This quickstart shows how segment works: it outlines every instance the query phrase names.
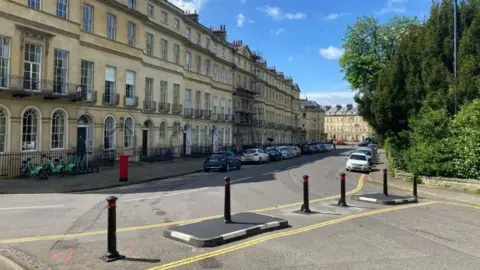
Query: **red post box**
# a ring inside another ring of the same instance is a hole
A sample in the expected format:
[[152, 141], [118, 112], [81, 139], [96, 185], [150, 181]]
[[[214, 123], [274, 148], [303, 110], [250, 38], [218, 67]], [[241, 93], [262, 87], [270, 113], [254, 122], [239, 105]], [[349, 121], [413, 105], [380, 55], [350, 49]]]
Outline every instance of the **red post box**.
[[119, 181], [122, 182], [127, 182], [128, 180], [128, 162], [129, 156], [125, 154], [120, 154], [119, 167]]

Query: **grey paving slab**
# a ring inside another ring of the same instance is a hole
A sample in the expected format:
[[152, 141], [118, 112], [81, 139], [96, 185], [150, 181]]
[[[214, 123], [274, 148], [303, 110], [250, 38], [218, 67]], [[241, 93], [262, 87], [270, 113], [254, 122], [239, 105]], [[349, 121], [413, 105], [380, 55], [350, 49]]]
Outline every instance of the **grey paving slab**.
[[351, 198], [354, 200], [374, 203], [388, 205], [393, 205], [402, 204], [413, 203], [418, 201], [416, 197], [409, 196], [389, 195], [387, 196], [382, 193], [369, 193], [371, 194], [353, 195]]
[[226, 243], [262, 233], [267, 231], [284, 228], [288, 227], [288, 221], [280, 218], [262, 214], [245, 212], [232, 215], [232, 223], [225, 223], [223, 217], [203, 221], [179, 226], [168, 229], [163, 233], [165, 237], [199, 247], [209, 247], [218, 246]]

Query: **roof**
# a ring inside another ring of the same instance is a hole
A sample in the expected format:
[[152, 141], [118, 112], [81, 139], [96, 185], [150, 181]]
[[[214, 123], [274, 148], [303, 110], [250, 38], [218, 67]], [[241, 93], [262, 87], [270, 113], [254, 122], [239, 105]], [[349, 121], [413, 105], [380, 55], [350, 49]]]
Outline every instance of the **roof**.
[[322, 108], [319, 104], [314, 101], [305, 99], [301, 99], [300, 102], [300, 107], [303, 109], [322, 109]]
[[358, 109], [351, 104], [347, 104], [346, 106], [337, 105], [333, 106], [329, 105], [323, 106], [326, 108], [330, 107], [331, 108], [327, 110], [326, 113], [327, 116], [346, 116], [350, 115], [355, 116], [359, 115], [358, 113]]

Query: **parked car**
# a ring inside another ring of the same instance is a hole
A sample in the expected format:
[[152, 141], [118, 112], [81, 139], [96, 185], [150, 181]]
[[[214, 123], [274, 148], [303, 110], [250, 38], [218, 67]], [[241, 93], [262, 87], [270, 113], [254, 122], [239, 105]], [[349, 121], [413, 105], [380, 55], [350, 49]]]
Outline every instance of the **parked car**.
[[277, 161], [282, 160], [282, 153], [276, 148], [278, 147], [267, 147], [265, 150], [265, 151], [269, 156], [269, 160], [272, 161]]
[[355, 152], [351, 154], [350, 155], [346, 162], [346, 170], [349, 171], [355, 171], [370, 172], [371, 168], [368, 160], [368, 156], [365, 154], [361, 152]]
[[285, 146], [278, 147], [279, 150], [282, 154], [283, 159], [289, 159], [294, 157], [294, 154], [290, 147], [286, 146]]
[[255, 162], [260, 164], [264, 162], [268, 162], [269, 160], [269, 156], [263, 149], [259, 148], [254, 148], [250, 149], [247, 149], [244, 151], [242, 156], [241, 159], [242, 162]]
[[294, 157], [300, 157], [301, 155], [301, 150], [296, 146], [291, 146], [290, 148], [294, 155]]
[[206, 159], [204, 163], [204, 171], [207, 172], [211, 170], [219, 170], [228, 171], [233, 168], [237, 169], [241, 169], [241, 165], [242, 165], [241, 161], [233, 152], [227, 151], [224, 151], [220, 152], [215, 152], [210, 154]]
[[375, 144], [369, 144], [367, 147], [371, 149], [372, 149], [373, 153], [376, 154], [377, 154], [378, 146]]
[[373, 165], [373, 160], [374, 156], [373, 152], [370, 148], [366, 147], [361, 147], [357, 149], [356, 152], [359, 152], [364, 153], [368, 158], [368, 162], [369, 160], [370, 165]]

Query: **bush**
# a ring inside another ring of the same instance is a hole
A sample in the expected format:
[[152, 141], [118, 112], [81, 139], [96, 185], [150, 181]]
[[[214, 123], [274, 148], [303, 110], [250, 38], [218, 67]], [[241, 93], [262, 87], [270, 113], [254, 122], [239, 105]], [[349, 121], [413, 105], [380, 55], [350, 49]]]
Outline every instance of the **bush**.
[[451, 136], [448, 141], [448, 144], [452, 146], [452, 166], [456, 177], [480, 179], [480, 99], [476, 100], [463, 106], [460, 112], [454, 118], [451, 128]]

